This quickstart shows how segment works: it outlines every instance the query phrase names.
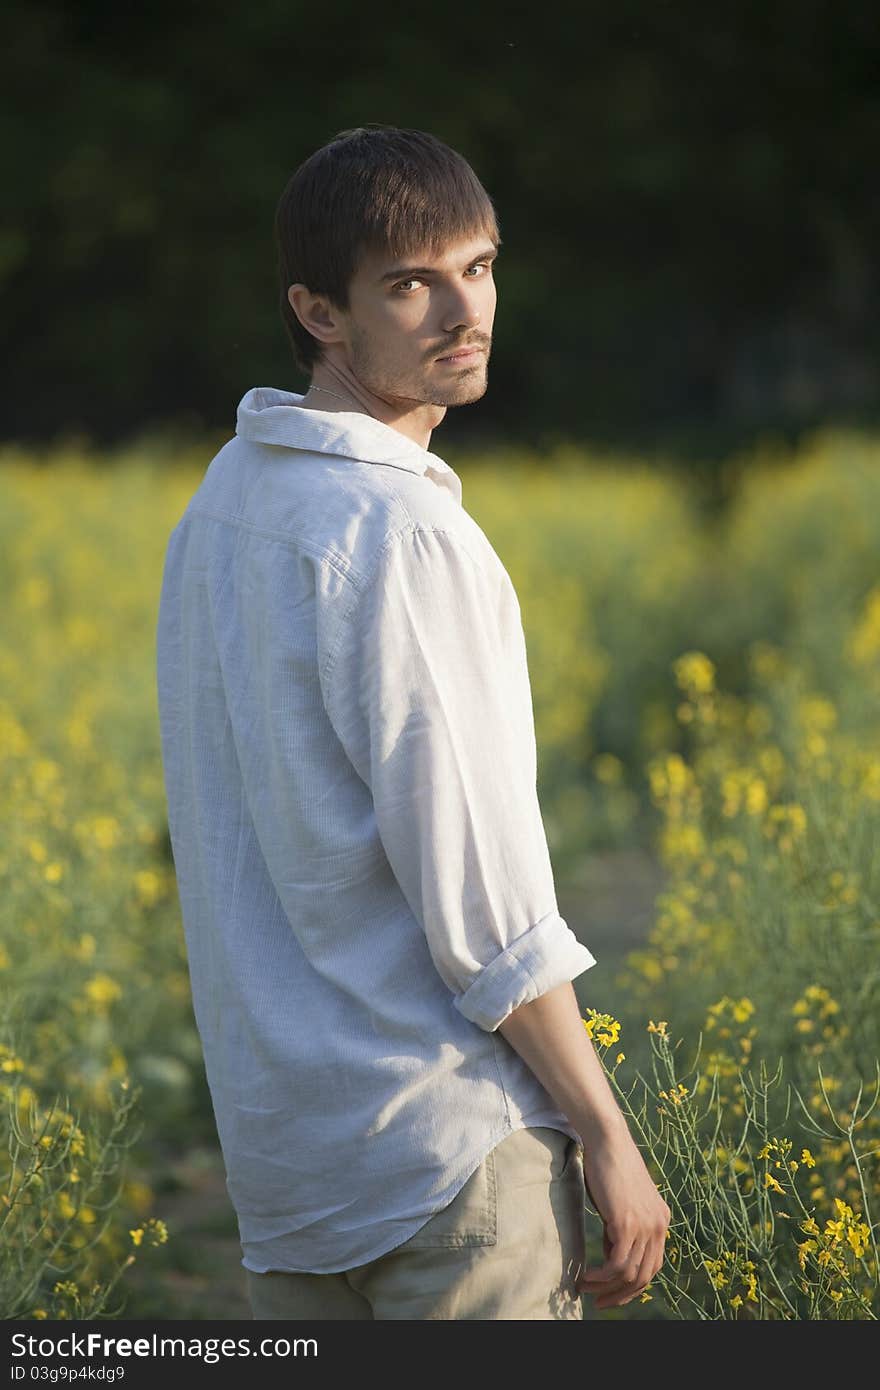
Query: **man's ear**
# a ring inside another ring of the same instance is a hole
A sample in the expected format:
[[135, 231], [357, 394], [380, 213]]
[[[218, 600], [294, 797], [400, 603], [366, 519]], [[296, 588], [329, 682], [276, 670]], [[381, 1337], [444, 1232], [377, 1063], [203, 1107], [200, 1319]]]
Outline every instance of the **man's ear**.
[[325, 296], [312, 293], [305, 284], [297, 283], [289, 286], [287, 293], [288, 301], [304, 328], [314, 337], [323, 343], [341, 342], [342, 336], [339, 316], [341, 311], [336, 310]]

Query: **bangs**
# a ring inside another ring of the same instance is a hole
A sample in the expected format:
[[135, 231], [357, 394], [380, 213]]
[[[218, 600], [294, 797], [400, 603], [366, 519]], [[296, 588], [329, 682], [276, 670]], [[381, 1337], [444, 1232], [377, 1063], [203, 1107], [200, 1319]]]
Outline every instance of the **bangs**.
[[405, 177], [396, 169], [380, 170], [372, 196], [364, 210], [363, 245], [365, 250], [385, 252], [394, 259], [414, 258], [425, 252], [437, 257], [451, 243], [484, 235], [497, 247], [501, 240], [494, 210], [487, 194], [473, 177], [462, 176], [462, 171], [454, 166], [438, 169], [430, 179]]

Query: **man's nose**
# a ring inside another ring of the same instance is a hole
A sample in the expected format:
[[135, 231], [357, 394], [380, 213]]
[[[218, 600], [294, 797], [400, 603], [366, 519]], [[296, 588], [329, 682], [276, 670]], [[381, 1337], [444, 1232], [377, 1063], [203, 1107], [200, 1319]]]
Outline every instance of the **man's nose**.
[[453, 293], [452, 301], [446, 306], [443, 322], [444, 330], [448, 332], [462, 326], [475, 326], [480, 322], [481, 312], [477, 305], [473, 292], [463, 288], [459, 291]]

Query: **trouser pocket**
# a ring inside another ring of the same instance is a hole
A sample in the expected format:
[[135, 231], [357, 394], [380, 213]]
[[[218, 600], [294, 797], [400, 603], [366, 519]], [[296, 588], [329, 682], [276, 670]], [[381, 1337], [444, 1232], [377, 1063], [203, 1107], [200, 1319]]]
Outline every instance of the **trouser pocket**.
[[447, 1206], [435, 1214], [411, 1237], [397, 1249], [436, 1247], [455, 1247], [473, 1245], [494, 1245], [497, 1240], [497, 1194], [495, 1153], [490, 1151]]

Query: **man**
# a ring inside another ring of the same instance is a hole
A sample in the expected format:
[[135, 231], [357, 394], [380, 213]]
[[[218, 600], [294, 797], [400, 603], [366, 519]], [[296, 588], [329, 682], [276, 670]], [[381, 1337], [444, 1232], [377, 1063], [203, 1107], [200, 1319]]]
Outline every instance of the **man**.
[[[646, 1169], [585, 1030], [571, 980], [596, 962], [559, 915], [536, 789], [536, 747], [524, 639], [516, 593], [498, 555], [462, 505], [459, 476], [427, 446], [446, 412], [485, 394], [496, 299], [493, 264], [501, 242], [492, 203], [467, 161], [428, 133], [374, 125], [341, 133], [297, 169], [280, 198], [276, 220], [282, 313], [298, 363], [312, 381], [305, 396], [269, 387], [248, 390], [238, 408], [236, 435], [216, 455], [168, 542], [157, 629], [158, 696], [169, 818], [196, 1015], [255, 1318], [579, 1318], [587, 1290], [602, 1309], [631, 1301], [660, 1269], [670, 1212]], [[586, 1186], [604, 1222], [605, 1266], [584, 1270]]]

